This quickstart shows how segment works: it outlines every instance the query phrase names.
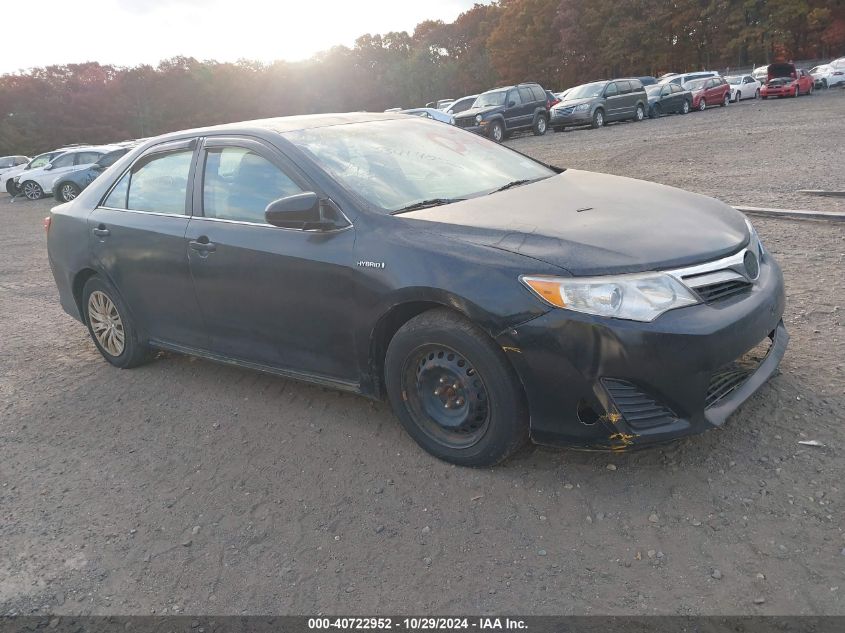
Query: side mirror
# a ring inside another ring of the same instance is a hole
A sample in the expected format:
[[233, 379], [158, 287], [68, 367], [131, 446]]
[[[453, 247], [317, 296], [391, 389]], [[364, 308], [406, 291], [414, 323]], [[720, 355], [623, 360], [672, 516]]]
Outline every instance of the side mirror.
[[49, 170], [53, 169], [53, 164], [51, 163], [49, 163], [45, 165], [43, 169], [45, 170]]
[[329, 200], [322, 200], [313, 192], [305, 192], [278, 199], [270, 203], [265, 210], [265, 218], [267, 223], [277, 227], [304, 230], [327, 230], [338, 228], [343, 224], [340, 220], [341, 214], [335, 205]]

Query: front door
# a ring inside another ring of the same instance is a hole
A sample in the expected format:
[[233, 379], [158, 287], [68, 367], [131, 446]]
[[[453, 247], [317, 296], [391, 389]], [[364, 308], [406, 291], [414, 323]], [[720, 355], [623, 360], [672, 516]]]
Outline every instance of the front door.
[[348, 300], [352, 296], [354, 228], [323, 232], [283, 229], [267, 224], [263, 215], [267, 204], [279, 198], [315, 189], [279, 151], [256, 140], [241, 138], [213, 138], [205, 141], [196, 178], [194, 205], [197, 210], [189, 223], [187, 256], [203, 318], [208, 330], [211, 351], [222, 356], [276, 368], [345, 381], [354, 381], [358, 375]]
[[139, 158], [116, 183], [103, 201], [88, 217], [89, 236], [92, 252], [101, 271], [107, 276], [123, 298], [135, 320], [151, 339], [203, 348], [207, 343], [194, 293], [186, 255], [187, 242], [185, 237], [190, 211], [189, 183], [192, 175], [196, 141], [180, 141], [155, 146]]

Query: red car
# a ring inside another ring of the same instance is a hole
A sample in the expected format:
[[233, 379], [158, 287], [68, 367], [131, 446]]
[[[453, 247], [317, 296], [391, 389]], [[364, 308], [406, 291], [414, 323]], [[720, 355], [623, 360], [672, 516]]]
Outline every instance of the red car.
[[812, 94], [814, 87], [814, 79], [805, 69], [797, 69], [793, 63], [775, 63], [768, 66], [766, 83], [761, 87], [760, 94], [763, 99], [770, 97], [797, 97], [803, 94]]
[[694, 80], [687, 83], [686, 88], [692, 92], [692, 109], [704, 110], [709, 106], [713, 106], [718, 105], [723, 107], [728, 105], [730, 101], [730, 86], [724, 78], [720, 76], [704, 78]]

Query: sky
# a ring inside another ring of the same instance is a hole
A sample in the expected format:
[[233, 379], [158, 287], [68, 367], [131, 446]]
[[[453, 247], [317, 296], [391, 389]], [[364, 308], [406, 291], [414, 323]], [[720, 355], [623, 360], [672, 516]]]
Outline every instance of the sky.
[[[3, 29], [0, 74], [41, 66], [91, 61], [122, 66], [157, 63], [163, 59], [179, 55], [222, 61], [248, 59], [269, 62], [280, 59], [295, 61], [309, 58], [315, 53], [341, 44], [351, 46], [361, 34], [406, 30], [411, 32], [416, 24], [426, 19], [437, 19], [450, 22], [476, 2], [484, 3], [489, 0], [131, 0], [36, 0], [15, 5], [22, 14], [36, 13]], [[37, 30], [22, 27], [27, 24], [37, 24]]]

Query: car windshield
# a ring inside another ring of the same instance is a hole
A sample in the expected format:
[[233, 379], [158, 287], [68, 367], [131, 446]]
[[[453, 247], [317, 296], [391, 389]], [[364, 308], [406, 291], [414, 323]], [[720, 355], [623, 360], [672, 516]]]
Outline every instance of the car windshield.
[[323, 127], [287, 132], [282, 135], [303, 151], [345, 187], [369, 203], [387, 212], [394, 212], [424, 201], [465, 199], [489, 193], [516, 181], [532, 181], [553, 176], [555, 172], [533, 160], [486, 139], [455, 127], [422, 120], [404, 119], [398, 120], [384, 120]]
[[566, 101], [585, 98], [591, 98], [598, 97], [602, 92], [607, 83], [608, 82], [595, 82], [593, 83], [585, 84], [571, 89], [565, 96], [563, 100]]
[[741, 84], [743, 80], [743, 76], [729, 76], [725, 78], [728, 83], [732, 85], [737, 85]]
[[706, 83], [709, 79], [697, 79], [687, 83], [686, 86], [689, 90], [697, 90], [703, 88]]
[[473, 103], [473, 108], [504, 105], [507, 93], [507, 92], [503, 90], [499, 91], [491, 92], [479, 95], [474, 104]]

